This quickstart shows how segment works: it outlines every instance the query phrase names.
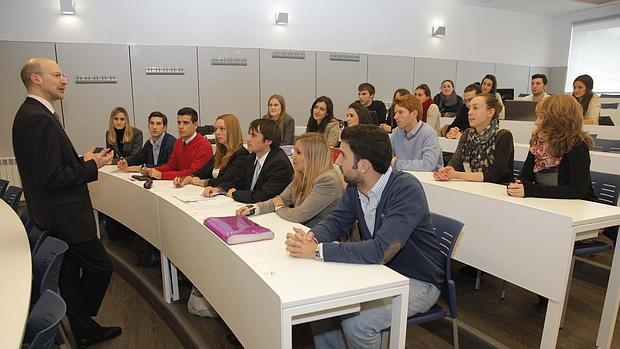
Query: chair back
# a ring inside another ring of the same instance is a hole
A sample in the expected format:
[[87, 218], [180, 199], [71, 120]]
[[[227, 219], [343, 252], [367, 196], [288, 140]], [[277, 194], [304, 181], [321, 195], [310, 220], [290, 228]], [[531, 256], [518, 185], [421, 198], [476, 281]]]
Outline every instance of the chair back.
[[33, 260], [42, 244], [49, 235], [49, 231], [43, 231], [39, 228], [32, 224], [27, 232], [31, 253]]
[[[597, 172], [591, 172], [591, 177], [594, 195], [595, 195], [599, 203], [617, 206], [618, 204], [618, 199], [620, 195], [620, 175]], [[607, 236], [615, 242], [619, 226], [612, 226], [604, 229], [603, 234]]]
[[20, 219], [22, 222], [26, 231], [30, 231], [29, 230], [33, 224], [29, 216], [29, 213], [26, 207], [25, 209], [23, 209], [19, 216], [20, 216]]
[[9, 181], [8, 180], [0, 179], [0, 197], [3, 197], [5, 192], [7, 189], [9, 185]]
[[592, 149], [596, 151], [611, 152], [620, 152], [620, 140], [614, 140], [598, 138], [593, 138], [594, 144], [594, 148]]
[[63, 299], [57, 293], [50, 290], [46, 290], [39, 299], [29, 314], [22, 348], [35, 349], [44, 349], [53, 348], [55, 344], [54, 342], [57, 332], [57, 326], [63, 318], [66, 312], [66, 305]]
[[33, 276], [32, 305], [46, 289], [50, 289], [56, 292], [58, 291], [59, 274], [64, 253], [68, 250], [68, 246], [64, 241], [51, 237], [47, 237], [42, 242], [33, 260]]
[[601, 103], [601, 109], [618, 109], [619, 103]]
[[446, 282], [442, 285], [441, 290], [442, 297], [447, 301], [450, 311], [452, 317], [456, 317], [456, 293], [454, 281], [451, 278], [451, 258], [453, 250], [464, 225], [462, 222], [456, 220], [436, 213], [432, 213], [431, 217], [435, 232], [436, 233], [440, 243], [440, 251], [444, 257], [444, 266]]
[[22, 193], [23, 192], [22, 188], [13, 186], [10, 186], [5, 192], [3, 196], [3, 199], [17, 212]]

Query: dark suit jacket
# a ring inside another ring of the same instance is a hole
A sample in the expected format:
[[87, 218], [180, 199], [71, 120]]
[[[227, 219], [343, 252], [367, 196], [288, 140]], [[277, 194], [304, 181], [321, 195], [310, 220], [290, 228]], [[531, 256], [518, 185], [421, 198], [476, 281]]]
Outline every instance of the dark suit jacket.
[[226, 167], [220, 169], [217, 178], [214, 178], [212, 173], [214, 168], [215, 156], [214, 156], [199, 170], [193, 174], [201, 179], [207, 179], [206, 186], [218, 187], [222, 183], [234, 180], [234, 179], [240, 172], [244, 171], [245, 166], [247, 166], [247, 159], [250, 154], [245, 147], [241, 146], [230, 158]]
[[14, 153], [20, 174], [25, 197], [27, 198], [29, 214], [35, 225], [42, 229], [50, 231], [54, 235], [70, 244], [84, 242], [97, 238], [95, 222], [87, 183], [98, 179], [98, 170], [94, 160], [84, 162], [78, 155], [61, 125], [44, 105], [32, 98], [26, 98], [15, 116], [12, 133]]
[[150, 141], [150, 137], [145, 143], [141, 150], [136, 154], [128, 158], [127, 162], [129, 166], [141, 165], [144, 164], [148, 167], [154, 167], [166, 164], [171, 156], [176, 139], [175, 137], [167, 133], [165, 133], [161, 136], [164, 137], [161, 144], [160, 150], [157, 161], [155, 163], [153, 156], [153, 147]]
[[256, 154], [253, 153], [247, 157], [246, 164], [243, 171], [239, 171], [237, 176], [233, 180], [229, 182], [220, 183], [219, 187], [227, 191], [232, 188], [237, 189], [233, 194], [233, 199], [239, 202], [248, 203], [254, 203], [264, 201], [272, 198], [281, 193], [292, 180], [293, 170], [291, 163], [289, 159], [280, 147], [276, 147], [271, 149], [266, 158], [254, 188], [254, 190], [250, 190], [251, 183], [254, 173], [254, 164], [256, 160]]
[[132, 126], [133, 132], [133, 137], [131, 142], [126, 143], [122, 143], [122, 152], [119, 148], [116, 142], [112, 144], [108, 143], [108, 137], [109, 131], [106, 131], [105, 135], [106, 143], [106, 148], [114, 150], [113, 164], [116, 164], [121, 157], [129, 158], [135, 155], [140, 151], [143, 139], [142, 131]]

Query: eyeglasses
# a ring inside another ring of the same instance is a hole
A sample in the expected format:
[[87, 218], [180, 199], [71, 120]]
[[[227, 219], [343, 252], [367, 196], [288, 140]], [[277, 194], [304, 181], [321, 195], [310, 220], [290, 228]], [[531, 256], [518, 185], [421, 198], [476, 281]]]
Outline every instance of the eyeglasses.
[[35, 74], [49, 74], [53, 76], [58, 79], [67, 79], [67, 77], [64, 73], [58, 72], [35, 72]]

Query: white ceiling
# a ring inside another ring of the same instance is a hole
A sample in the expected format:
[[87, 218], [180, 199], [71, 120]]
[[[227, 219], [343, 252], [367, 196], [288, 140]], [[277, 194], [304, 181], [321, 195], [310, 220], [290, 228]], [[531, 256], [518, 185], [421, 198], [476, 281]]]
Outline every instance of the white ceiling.
[[[596, 8], [597, 7], [620, 2], [620, 1], [611, 1], [604, 5], [598, 5], [575, 0], [444, 0], [442, 1], [474, 6], [492, 8], [511, 11], [531, 13], [550, 16], [556, 16], [569, 14], [575, 12]], [[582, 0], [585, 1], [597, 1], [595, 0]]]

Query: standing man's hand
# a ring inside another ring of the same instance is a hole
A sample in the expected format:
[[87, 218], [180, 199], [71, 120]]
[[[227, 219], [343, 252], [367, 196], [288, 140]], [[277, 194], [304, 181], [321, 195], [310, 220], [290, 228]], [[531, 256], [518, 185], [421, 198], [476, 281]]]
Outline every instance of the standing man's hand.
[[114, 153], [112, 150], [107, 148], [98, 153], [95, 153], [95, 147], [92, 147], [89, 151], [84, 154], [84, 161], [94, 160], [96, 164], [97, 168], [100, 168], [111, 163]]

